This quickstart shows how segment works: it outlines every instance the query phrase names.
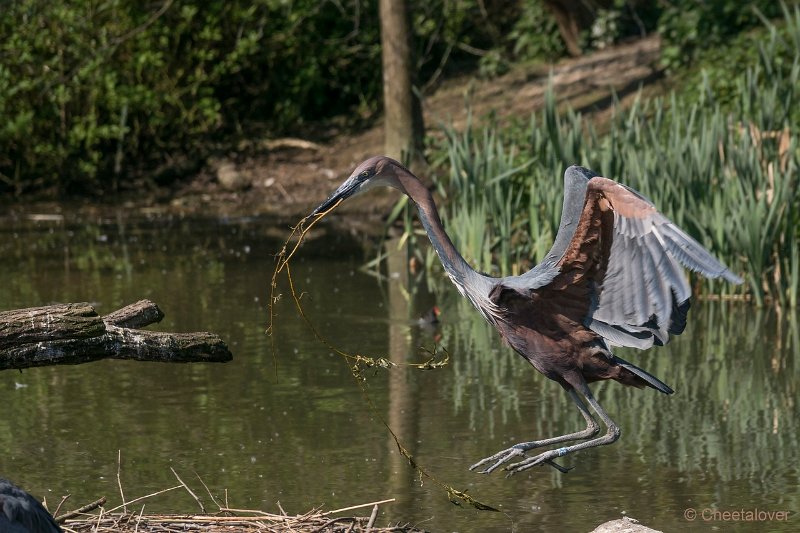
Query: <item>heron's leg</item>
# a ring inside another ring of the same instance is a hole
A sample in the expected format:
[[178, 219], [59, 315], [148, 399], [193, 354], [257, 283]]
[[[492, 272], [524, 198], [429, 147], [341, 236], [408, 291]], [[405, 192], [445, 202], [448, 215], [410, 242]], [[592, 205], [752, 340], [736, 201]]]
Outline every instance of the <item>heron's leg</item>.
[[[586, 421], [587, 426], [584, 430], [564, 435], [537, 441], [525, 442], [517, 444], [505, 450], [499, 452], [476, 463], [469, 468], [473, 470], [487, 464], [491, 465], [485, 469], [480, 473], [490, 473], [495, 470], [503, 464], [516, 457], [525, 455], [525, 452], [536, 448], [576, 440], [586, 439], [595, 436], [599, 430], [599, 426], [575, 390], [570, 386], [567, 391]], [[560, 467], [551, 461], [547, 462], [564, 473], [567, 470], [562, 467]]]
[[598, 446], [611, 444], [619, 438], [620, 434], [620, 429], [601, 406], [594, 397], [585, 382], [576, 385], [580, 392], [598, 415], [606, 426], [607, 430], [605, 434], [597, 438], [584, 442], [570, 446], [548, 451], [506, 467], [510, 474], [520, 472], [537, 465], [544, 463], [550, 463], [555, 459], [580, 450]]

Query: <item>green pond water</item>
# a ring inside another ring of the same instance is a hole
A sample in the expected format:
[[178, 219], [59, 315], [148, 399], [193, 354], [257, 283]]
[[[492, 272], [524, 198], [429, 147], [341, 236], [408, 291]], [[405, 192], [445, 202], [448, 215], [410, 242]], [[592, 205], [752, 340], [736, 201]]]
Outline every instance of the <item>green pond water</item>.
[[[369, 370], [364, 373], [372, 410], [341, 358], [318, 341], [295, 311], [283, 283], [275, 326], [275, 359], [265, 332], [272, 261], [288, 226], [263, 218], [210, 219], [122, 214], [109, 217], [3, 217], [0, 227], [0, 310], [89, 300], [102, 314], [146, 297], [158, 303], [167, 317], [151, 329], [180, 332], [212, 331], [226, 340], [235, 359], [227, 364], [162, 364], [113, 360], [0, 373], [0, 473], [53, 505], [68, 493], [70, 509], [106, 495], [110, 508], [121, 503], [117, 481], [118, 454], [122, 455], [120, 476], [127, 500], [177, 485], [173, 468], [213, 511], [216, 507], [197, 478], [230, 507], [303, 513], [317, 506], [329, 510], [390, 498], [396, 502], [382, 506], [377, 525], [407, 521], [432, 531], [586, 531], [625, 514], [663, 531], [797, 531], [800, 520], [799, 434], [800, 325], [795, 314], [759, 310], [747, 304], [695, 303], [686, 333], [664, 348], [641, 353], [620, 352], [676, 389], [674, 397], [609, 383], [594, 385], [597, 397], [623, 429], [619, 442], [564, 458], [561, 463], [575, 468], [566, 475], [543, 466], [512, 477], [471, 473], [468, 465], [516, 442], [570, 432], [583, 427], [583, 420], [565, 393], [505, 347], [445, 279], [427, 281], [407, 274], [403, 257], [394, 257], [380, 279], [360, 270], [367, 257], [357, 238], [320, 233], [298, 253], [291, 270], [309, 317], [324, 337], [344, 351], [410, 362], [424, 362], [434, 344], [450, 352], [449, 364], [436, 370]], [[429, 479], [421, 480], [402, 457], [381, 419], [389, 424], [418, 463], [438, 479], [502, 511], [494, 514], [451, 504], [445, 491]], [[195, 500], [182, 488], [143, 501], [145, 512], [196, 513]], [[709, 510], [791, 512], [787, 522], [756, 514], [756, 522], [711, 514]], [[416, 319], [435, 303], [443, 310], [439, 332], [419, 327]]]

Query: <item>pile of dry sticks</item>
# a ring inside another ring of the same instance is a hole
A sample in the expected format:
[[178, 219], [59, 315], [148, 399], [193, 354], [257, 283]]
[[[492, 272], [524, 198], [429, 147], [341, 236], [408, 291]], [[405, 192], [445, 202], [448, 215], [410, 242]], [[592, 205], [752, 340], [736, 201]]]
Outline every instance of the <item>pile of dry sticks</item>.
[[[61, 501], [54, 513], [55, 519], [67, 533], [172, 533], [182, 532], [227, 533], [231, 532], [320, 533], [354, 533], [359, 532], [382, 533], [394, 532], [403, 533], [425, 533], [422, 529], [410, 524], [398, 524], [386, 526], [376, 526], [380, 505], [395, 502], [393, 498], [327, 511], [317, 508], [300, 515], [290, 515], [277, 503], [279, 514], [255, 510], [233, 508], [227, 503], [227, 490], [224, 502], [217, 501], [201, 478], [201, 483], [218, 509], [215, 513], [208, 513], [202, 501], [183, 481], [172, 468], [173, 473], [180, 484], [131, 500], [126, 500], [122, 487], [118, 462], [117, 480], [122, 504], [109, 509], [104, 507], [107, 501], [105, 497], [71, 512], [59, 514], [68, 496]], [[141, 501], [181, 488], [185, 489], [196, 501], [200, 509], [200, 514], [174, 515], [144, 515], [144, 504], [139, 508]], [[371, 508], [371, 513], [369, 517], [336, 516], [353, 511]]]

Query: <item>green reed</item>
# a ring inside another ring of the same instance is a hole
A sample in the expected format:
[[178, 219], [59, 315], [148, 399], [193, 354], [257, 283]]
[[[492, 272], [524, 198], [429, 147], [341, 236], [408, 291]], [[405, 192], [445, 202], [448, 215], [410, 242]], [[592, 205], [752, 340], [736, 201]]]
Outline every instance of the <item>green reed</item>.
[[[747, 281], [741, 288], [708, 281], [699, 282], [702, 291], [726, 295], [745, 295], [759, 305], [797, 306], [800, 277], [798, 173], [800, 166], [796, 104], [800, 93], [800, 8], [786, 9], [785, 28], [779, 32], [772, 26], [766, 39], [759, 44], [758, 62], [745, 68], [736, 80], [738, 100], [724, 106], [715, 102], [710, 88], [698, 102], [674, 94], [645, 101], [638, 99], [626, 109], [617, 104], [602, 131], [573, 109], [559, 110], [550, 92], [543, 108], [532, 115], [528, 124], [515, 123], [502, 129], [492, 122], [477, 128], [470, 120], [463, 132], [445, 126], [443, 139], [433, 146], [433, 168], [439, 170], [438, 191], [443, 198], [441, 214], [458, 248], [477, 269], [500, 275], [521, 273], [543, 257], [551, 245], [560, 221], [564, 169], [571, 164], [580, 164], [639, 190], [679, 226], [686, 230]], [[429, 254], [425, 264], [436, 265]]]

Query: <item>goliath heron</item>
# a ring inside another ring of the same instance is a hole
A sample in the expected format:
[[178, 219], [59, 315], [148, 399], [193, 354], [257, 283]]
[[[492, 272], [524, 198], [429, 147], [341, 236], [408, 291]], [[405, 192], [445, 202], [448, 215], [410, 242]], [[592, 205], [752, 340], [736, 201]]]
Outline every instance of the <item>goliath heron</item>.
[[61, 533], [62, 529], [58, 526], [53, 518], [42, 505], [41, 503], [29, 494], [6, 479], [0, 477], [0, 532], [5, 533]]
[[[509, 345], [544, 375], [563, 386], [587, 423], [585, 430], [541, 440], [519, 443], [471, 465], [488, 473], [518, 457], [520, 461], [505, 467], [511, 474], [545, 463], [566, 472], [554, 459], [584, 449], [616, 442], [621, 431], [591, 393], [587, 383], [608, 379], [639, 388], [647, 386], [669, 395], [675, 391], [650, 373], [614, 355], [609, 346], [625, 346], [643, 349], [667, 343], [671, 334], [680, 334], [685, 328], [691, 293], [680, 264], [709, 278], [722, 278], [735, 284], [742, 281], [634, 190], [575, 165], [567, 168], [564, 178], [565, 192], [561, 222], [552, 248], [541, 263], [522, 275], [494, 278], [475, 271], [462, 257], [445, 232], [430, 192], [414, 174], [392, 158], [377, 156], [364, 161], [332, 195], [311, 213], [312, 217], [328, 210], [349, 197], [379, 185], [397, 188], [416, 204], [418, 215], [445, 270], [457, 288], [497, 330]], [[580, 396], [596, 411], [607, 431], [599, 437], [600, 427]], [[563, 446], [528, 458], [527, 451], [558, 444]]]

